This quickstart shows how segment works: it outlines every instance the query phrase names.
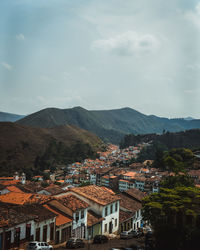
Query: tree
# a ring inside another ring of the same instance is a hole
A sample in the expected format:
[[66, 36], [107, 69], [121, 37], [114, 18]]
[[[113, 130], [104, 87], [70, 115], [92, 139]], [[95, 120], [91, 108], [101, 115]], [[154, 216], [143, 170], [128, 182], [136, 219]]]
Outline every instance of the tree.
[[192, 178], [185, 174], [181, 174], [179, 175], [180, 174], [173, 176], [169, 176], [165, 177], [165, 179], [161, 182], [160, 186], [164, 188], [168, 188], [185, 187], [194, 187], [194, 182]]
[[143, 201], [143, 216], [144, 220], [148, 220], [152, 225], [154, 230], [155, 240], [155, 244], [156, 250], [189, 250], [199, 250], [199, 245], [195, 245], [197, 240], [200, 236], [200, 232], [199, 228], [200, 224], [200, 189], [192, 187], [177, 187], [172, 189], [162, 188], [161, 189], [160, 193], [154, 193], [147, 197]]

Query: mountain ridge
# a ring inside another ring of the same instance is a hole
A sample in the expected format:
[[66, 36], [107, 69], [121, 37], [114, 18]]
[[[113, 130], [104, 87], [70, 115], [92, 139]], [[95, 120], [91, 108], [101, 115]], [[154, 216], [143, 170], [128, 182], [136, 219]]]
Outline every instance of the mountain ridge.
[[22, 115], [10, 113], [0, 111], [0, 122], [14, 122], [25, 117], [26, 116]]
[[176, 132], [184, 130], [200, 128], [200, 120], [171, 119], [156, 116], [152, 115], [146, 115], [139, 112], [131, 108], [127, 107], [119, 109], [109, 110], [88, 110], [78, 106], [70, 109], [48, 108], [44, 109], [32, 114], [25, 117], [17, 121], [17, 123], [33, 127], [49, 128], [54, 127], [61, 125], [74, 125], [81, 128], [89, 131], [95, 134], [105, 141], [114, 143], [118, 144], [124, 135], [133, 133], [134, 134], [161, 133], [165, 130], [165, 131]]

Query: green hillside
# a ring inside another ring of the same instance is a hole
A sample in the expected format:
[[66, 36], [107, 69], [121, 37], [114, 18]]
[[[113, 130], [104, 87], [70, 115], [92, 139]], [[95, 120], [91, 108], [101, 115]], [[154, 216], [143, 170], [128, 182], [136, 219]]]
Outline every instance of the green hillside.
[[52, 128], [34, 128], [20, 125], [15, 123], [5, 122], [0, 122], [0, 174], [2, 175], [11, 174], [16, 171], [32, 172], [36, 172], [42, 169], [54, 167], [59, 164], [67, 164], [71, 162], [82, 160], [89, 157], [96, 157], [96, 151], [100, 149], [103, 144], [101, 140], [95, 135], [87, 131], [78, 128], [74, 126], [65, 125]]
[[48, 108], [32, 114], [16, 122], [23, 125], [35, 127], [48, 128], [66, 124], [73, 125], [92, 132], [99, 136], [103, 140], [118, 144], [124, 136], [126, 134], [134, 133], [135, 134], [158, 133], [162, 133], [163, 130], [172, 132], [176, 132], [184, 130], [191, 129], [200, 128], [200, 120], [171, 119], [157, 117], [152, 115], [148, 116], [141, 113], [133, 109], [129, 108], [124, 108], [120, 109], [112, 110], [89, 111], [80, 107], [74, 107], [76, 108], [66, 109]]

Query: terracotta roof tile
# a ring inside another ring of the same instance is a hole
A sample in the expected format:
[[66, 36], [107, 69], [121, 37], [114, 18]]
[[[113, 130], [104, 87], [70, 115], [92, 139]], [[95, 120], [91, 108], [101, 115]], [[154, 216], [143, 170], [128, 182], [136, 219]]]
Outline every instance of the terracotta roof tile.
[[24, 193], [24, 192], [20, 190], [20, 189], [15, 186], [9, 186], [5, 188], [7, 189], [11, 192]]
[[84, 209], [90, 206], [85, 202], [78, 198], [74, 195], [70, 194], [67, 194], [66, 196], [59, 198], [59, 200], [62, 204], [70, 209], [74, 212], [78, 210]]
[[104, 218], [103, 218], [99, 215], [98, 215], [91, 210], [88, 210], [87, 217], [87, 226], [90, 227], [93, 225], [94, 225], [102, 221]]
[[132, 216], [133, 218], [134, 213], [126, 211], [124, 211], [120, 209], [119, 214], [119, 222], [121, 223], [131, 218]]
[[49, 196], [42, 195], [36, 194], [13, 192], [9, 192], [11, 193], [4, 194], [0, 196], [0, 201], [4, 203], [17, 204], [22, 205], [27, 204], [40, 203], [38, 204], [43, 203], [51, 199]]
[[59, 226], [72, 222], [72, 219], [68, 217], [66, 216], [68, 215], [64, 215], [60, 212], [57, 211], [59, 210], [55, 210], [53, 209], [48, 205], [46, 204], [42, 206], [44, 206], [44, 207], [51, 211], [55, 214], [57, 215], [56, 220], [56, 226]]
[[101, 205], [106, 205], [115, 201], [119, 200], [119, 198], [112, 190], [105, 187], [102, 187], [94, 185], [89, 185], [89, 186], [73, 188], [72, 187], [71, 191], [76, 193], [93, 201]]
[[120, 194], [118, 195], [120, 199], [120, 207], [122, 207], [130, 211], [131, 212], [135, 212], [142, 208], [142, 206], [141, 202], [137, 201], [134, 200], [130, 198], [123, 194]]
[[135, 188], [130, 188], [132, 189], [128, 189], [127, 191], [123, 192], [128, 195], [128, 196], [133, 198], [139, 201], [143, 201], [142, 200], [146, 195], [145, 193]]

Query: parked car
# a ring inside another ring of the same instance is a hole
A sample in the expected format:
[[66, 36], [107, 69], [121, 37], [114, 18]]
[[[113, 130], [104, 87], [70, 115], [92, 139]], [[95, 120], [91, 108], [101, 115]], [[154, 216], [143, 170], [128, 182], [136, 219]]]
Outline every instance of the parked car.
[[93, 240], [93, 243], [104, 243], [108, 242], [108, 237], [104, 235], [96, 235]]
[[117, 248], [113, 247], [115, 248], [110, 248], [110, 250], [132, 250], [132, 248], [128, 247], [119, 247], [121, 248], [115, 247]]
[[42, 242], [34, 241], [33, 242], [29, 242], [26, 248], [26, 250], [34, 250], [32, 249], [37, 250], [53, 250], [53, 247], [46, 242]]
[[84, 248], [85, 244], [83, 240], [78, 238], [71, 238], [67, 241], [66, 246], [66, 248]]
[[120, 237], [122, 239], [130, 239], [134, 237], [139, 237], [140, 235], [141, 234], [137, 231], [135, 230], [131, 230], [129, 231], [125, 231], [121, 232]]
[[131, 244], [133, 245], [128, 246], [133, 250], [144, 250], [144, 247], [143, 247], [139, 245]]

